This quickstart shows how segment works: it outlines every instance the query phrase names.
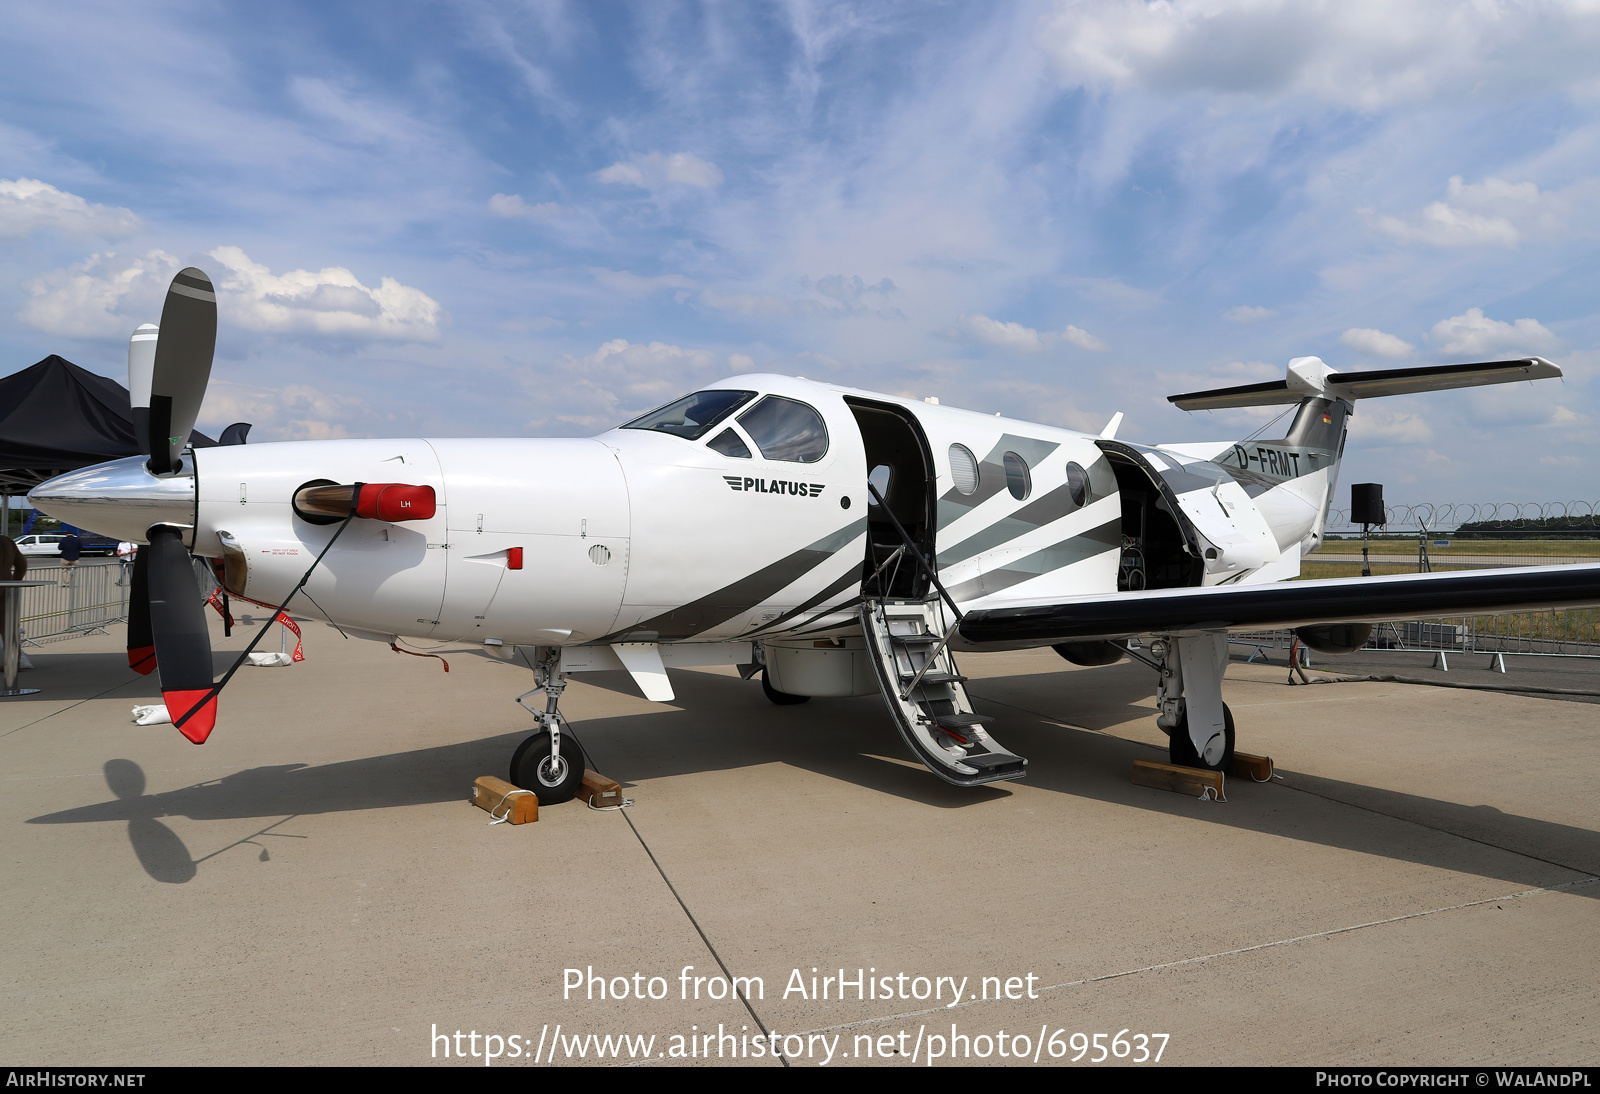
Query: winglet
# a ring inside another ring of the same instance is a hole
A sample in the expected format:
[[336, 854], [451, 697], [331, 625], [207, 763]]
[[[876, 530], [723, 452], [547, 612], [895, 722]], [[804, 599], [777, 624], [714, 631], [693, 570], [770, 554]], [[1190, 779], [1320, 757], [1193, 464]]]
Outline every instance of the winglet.
[[1099, 439], [1106, 440], [1110, 440], [1115, 439], [1115, 436], [1123, 420], [1124, 416], [1123, 412], [1118, 411], [1112, 417], [1099, 435]]

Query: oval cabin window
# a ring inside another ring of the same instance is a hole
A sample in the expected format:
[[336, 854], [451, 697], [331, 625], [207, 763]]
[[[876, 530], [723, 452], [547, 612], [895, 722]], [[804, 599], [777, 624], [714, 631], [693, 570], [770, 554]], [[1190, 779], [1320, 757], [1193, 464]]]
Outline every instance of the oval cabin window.
[[1066, 466], [1066, 477], [1069, 495], [1075, 508], [1081, 508], [1092, 500], [1089, 485], [1089, 476], [1083, 467], [1073, 461]]
[[1006, 452], [1003, 458], [1007, 489], [1016, 500], [1025, 500], [1031, 492], [1031, 481], [1027, 464], [1019, 455], [1013, 452]]
[[948, 454], [954, 487], [961, 495], [971, 495], [977, 491], [979, 484], [979, 473], [978, 464], [972, 452], [962, 444], [953, 444], [949, 447]]

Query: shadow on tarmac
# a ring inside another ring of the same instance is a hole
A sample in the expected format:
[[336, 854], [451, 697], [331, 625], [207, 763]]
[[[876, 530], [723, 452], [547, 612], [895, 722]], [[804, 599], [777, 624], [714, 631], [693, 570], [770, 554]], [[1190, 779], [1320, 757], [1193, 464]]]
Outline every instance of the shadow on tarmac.
[[[1256, 832], [1537, 887], [1552, 884], [1552, 867], [1600, 874], [1600, 835], [1587, 829], [1384, 789], [1284, 771], [1286, 787], [1229, 780], [1229, 804], [1197, 806], [1191, 799], [1130, 784], [1127, 776], [1132, 760], [1160, 758], [1165, 750], [1096, 731], [1148, 716], [1149, 669], [1124, 664], [1106, 669], [980, 679], [972, 685], [977, 706], [998, 713], [997, 735], [1005, 746], [1031, 759], [1027, 784], [1034, 788]], [[706, 672], [674, 673], [680, 709], [572, 723], [592, 767], [626, 784], [696, 772], [783, 763], [895, 797], [942, 809], [970, 808], [1011, 796], [1006, 784], [968, 790], [948, 786], [908, 759], [878, 697], [822, 701], [781, 708], [767, 703], [758, 684]], [[521, 727], [487, 739], [309, 767], [297, 764], [252, 768], [216, 780], [158, 794], [145, 794], [145, 773], [132, 760], [110, 759], [103, 770], [114, 800], [31, 818], [35, 824], [126, 822], [133, 850], [147, 874], [157, 881], [180, 884], [195, 877], [199, 861], [159, 818], [178, 815], [196, 820], [266, 818], [457, 801], [476, 776], [503, 770], [514, 747], [530, 730]], [[1348, 815], [1306, 795], [1381, 814], [1431, 830], [1402, 835], [1393, 825], [1350, 824]], [[599, 684], [627, 691], [625, 675]], [[260, 837], [284, 819], [237, 843], [258, 843]], [[1058, 721], [1036, 711], [1067, 711]], [[1600, 897], [1600, 888], [1572, 891]], [[714, 721], [697, 712], [716, 710]]]

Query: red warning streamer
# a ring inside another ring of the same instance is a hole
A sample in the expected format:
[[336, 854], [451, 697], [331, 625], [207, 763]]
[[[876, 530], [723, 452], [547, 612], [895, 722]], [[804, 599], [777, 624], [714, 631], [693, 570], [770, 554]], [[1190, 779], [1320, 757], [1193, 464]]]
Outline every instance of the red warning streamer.
[[296, 635], [296, 645], [292, 655], [292, 662], [300, 662], [306, 659], [303, 653], [303, 638], [300, 628], [286, 613], [279, 612], [275, 620]]

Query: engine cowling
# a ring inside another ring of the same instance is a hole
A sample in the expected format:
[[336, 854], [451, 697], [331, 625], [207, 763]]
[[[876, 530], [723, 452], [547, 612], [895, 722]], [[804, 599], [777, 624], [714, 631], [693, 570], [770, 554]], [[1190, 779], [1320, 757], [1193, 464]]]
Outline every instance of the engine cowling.
[[1073, 664], [1085, 667], [1095, 667], [1113, 664], [1121, 660], [1126, 654], [1125, 649], [1116, 643], [1109, 641], [1064, 642], [1051, 647], [1063, 658]]
[[1331, 655], [1345, 655], [1353, 652], [1365, 645], [1373, 629], [1373, 623], [1337, 623], [1295, 628], [1294, 633], [1304, 645], [1318, 652]]

